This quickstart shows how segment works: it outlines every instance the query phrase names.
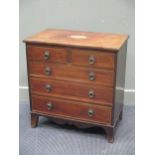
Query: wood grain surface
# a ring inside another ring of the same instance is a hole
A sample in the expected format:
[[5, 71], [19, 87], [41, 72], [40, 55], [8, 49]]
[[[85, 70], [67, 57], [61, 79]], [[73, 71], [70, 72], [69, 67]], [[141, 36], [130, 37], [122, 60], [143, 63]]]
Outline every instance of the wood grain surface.
[[[57, 47], [38, 46], [27, 46], [28, 54], [28, 60], [33, 61], [51, 62], [60, 63], [66, 63], [67, 61], [68, 52], [67, 51], [65, 48]], [[48, 52], [49, 54], [49, 59], [45, 60], [44, 56], [45, 52]]]
[[119, 50], [124, 43], [125, 42], [127, 41], [128, 37], [128, 35], [120, 34], [105, 33], [91, 32], [72, 31], [70, 30], [52, 29], [47, 29], [28, 38], [24, 40], [24, 42], [31, 43], [39, 43], [55, 45], [60, 45], [76, 47], [86, 47], [93, 48], [106, 49]]
[[[86, 103], [87, 104], [85, 104], [78, 102], [67, 100], [63, 100], [54, 98], [50, 98], [38, 96], [34, 96], [33, 94], [32, 99], [32, 105], [33, 111], [35, 111], [45, 113], [51, 115], [60, 115], [65, 117], [66, 116], [74, 117], [76, 119], [80, 118], [82, 121], [82, 119], [86, 121], [86, 120], [97, 121], [95, 122], [106, 123], [111, 123], [111, 107], [98, 106]], [[48, 103], [52, 104], [52, 109], [49, 110], [47, 106]], [[91, 116], [88, 115], [88, 111], [91, 110], [93, 111], [93, 115]]]
[[[114, 82], [114, 72], [113, 70], [109, 70], [89, 68], [82, 67], [71, 65], [64, 65], [52, 63], [33, 62], [29, 62], [29, 66], [30, 74], [31, 77], [46, 78], [51, 79], [68, 80], [65, 82], [69, 81], [76, 82], [84, 83], [88, 83], [92, 85], [96, 85], [97, 84], [101, 86], [113, 87]], [[49, 75], [46, 74], [46, 69], [49, 69]], [[92, 73], [94, 78], [92, 81], [90, 78]]]
[[[115, 65], [115, 55], [114, 53], [110, 53], [106, 50], [102, 50], [102, 53], [101, 51], [91, 50], [80, 49], [76, 48], [77, 49], [72, 49], [71, 52], [71, 60], [70, 60], [73, 65], [78, 65], [86, 67], [94, 67], [99, 68], [114, 69]], [[89, 63], [89, 60], [92, 56], [94, 59], [94, 63], [92, 64]]]
[[[112, 105], [112, 103], [113, 89], [111, 88], [106, 87], [102, 87], [91, 85], [82, 84], [73, 82], [69, 82], [57, 80], [51, 80], [36, 78], [30, 78], [31, 90], [32, 94], [36, 94], [41, 95], [50, 96], [69, 99], [80, 101], [93, 103], [95, 104], [108, 105]], [[88, 97], [90, 96], [88, 95], [91, 90], [94, 92], [94, 97], [92, 98]], [[49, 85], [51, 86], [51, 90], [49, 91], [45, 88], [48, 84]]]

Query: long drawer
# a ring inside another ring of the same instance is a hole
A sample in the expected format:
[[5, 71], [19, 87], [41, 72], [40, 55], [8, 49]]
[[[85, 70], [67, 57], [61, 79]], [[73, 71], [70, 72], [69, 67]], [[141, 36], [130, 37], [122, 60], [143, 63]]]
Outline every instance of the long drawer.
[[47, 78], [54, 79], [60, 79], [74, 81], [86, 83], [95, 84], [100, 84], [103, 86], [107, 86], [112, 87], [114, 83], [114, 71], [112, 70], [108, 70], [88, 68], [81, 67], [70, 65], [65, 65], [49, 63], [31, 62], [29, 62], [29, 64], [30, 76]]
[[41, 97], [42, 96], [33, 95], [32, 98], [32, 105], [33, 111], [43, 113], [41, 114], [45, 114], [53, 116], [58, 116], [64, 118], [67, 116], [72, 118], [77, 119], [94, 122], [109, 124], [111, 123], [111, 119], [112, 111], [111, 107], [101, 106], [94, 105], [86, 103], [85, 104], [78, 102], [66, 100], [57, 99], [53, 98]]
[[47, 96], [51, 96], [69, 99], [81, 101], [86, 102], [95, 103], [103, 105], [112, 105], [113, 93], [113, 89], [108, 87], [103, 87], [99, 86], [89, 85], [72, 82], [63, 81], [59, 80], [51, 80], [36, 78], [32, 78], [32, 77], [30, 78], [31, 92], [34, 94], [38, 94]]

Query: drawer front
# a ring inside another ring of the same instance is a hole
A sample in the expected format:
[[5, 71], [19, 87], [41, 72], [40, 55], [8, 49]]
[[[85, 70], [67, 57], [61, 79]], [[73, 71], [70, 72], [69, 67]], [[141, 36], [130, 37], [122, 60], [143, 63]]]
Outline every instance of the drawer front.
[[32, 98], [32, 111], [36, 111], [45, 114], [57, 116], [62, 116], [60, 117], [65, 118], [65, 116], [71, 117], [77, 119], [102, 123], [106, 123], [107, 124], [111, 122], [111, 116], [112, 112], [111, 107], [99, 106], [94, 105], [86, 103], [84, 104], [80, 102], [71, 101], [67, 100], [63, 100], [51, 98], [36, 96], [37, 95], [33, 95]]
[[27, 46], [28, 56], [28, 60], [35, 61], [51, 62], [64, 63], [68, 62], [67, 61], [68, 53], [66, 49], [65, 48], [53, 47], [48, 48], [48, 47], [32, 46]]
[[47, 78], [56, 79], [61, 79], [73, 81], [81, 82], [93, 84], [100, 84], [103, 86], [108, 86], [112, 87], [113, 85], [114, 71], [110, 70], [97, 69], [80, 67], [76, 66], [69, 65], [65, 65], [46, 63], [30, 62], [29, 64], [30, 76]]
[[97, 67], [101, 68], [114, 69], [115, 65], [115, 55], [113, 53], [109, 53], [96, 51], [82, 50], [74, 49], [73, 51], [72, 49], [71, 56], [71, 62], [76, 65], [84, 66]]
[[96, 103], [104, 105], [112, 105], [113, 90], [112, 88], [104, 87], [99, 87], [91, 85], [82, 84], [70, 82], [61, 81], [57, 80], [48, 80], [42, 79], [32, 78], [30, 79], [31, 89], [32, 93], [49, 96], [53, 96], [63, 98], [70, 99], [87, 102]]

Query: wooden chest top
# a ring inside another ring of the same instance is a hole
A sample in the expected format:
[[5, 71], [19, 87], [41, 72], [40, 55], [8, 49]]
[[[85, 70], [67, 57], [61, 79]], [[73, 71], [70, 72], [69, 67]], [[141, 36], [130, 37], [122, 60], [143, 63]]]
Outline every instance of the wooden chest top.
[[24, 40], [24, 42], [31, 43], [40, 43], [51, 45], [59, 45], [77, 47], [81, 47], [99, 49], [105, 49], [116, 50], [116, 51], [120, 49], [124, 43], [125, 42], [127, 41], [128, 37], [128, 35], [118, 34], [107, 33], [89, 32], [71, 31], [72, 30], [48, 29], [44, 31], [43, 31]]

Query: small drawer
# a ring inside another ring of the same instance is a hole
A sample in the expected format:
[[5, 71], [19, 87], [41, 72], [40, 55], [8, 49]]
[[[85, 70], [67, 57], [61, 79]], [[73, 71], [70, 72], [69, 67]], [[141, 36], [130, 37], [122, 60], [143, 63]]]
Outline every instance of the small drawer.
[[52, 98], [37, 96], [38, 95], [33, 95], [32, 98], [32, 111], [38, 112], [44, 114], [46, 114], [52, 116], [59, 116], [59, 118], [63, 118], [68, 117], [73, 118], [79, 120], [85, 121], [96, 122], [104, 124], [110, 124], [111, 122], [112, 111], [111, 107], [101, 106], [94, 105], [86, 103], [72, 101], [68, 100], [64, 100]]
[[28, 60], [33, 61], [51, 62], [65, 63], [67, 62], [67, 58], [68, 54], [67, 49], [59, 47], [48, 47], [42, 46], [44, 47], [39, 46], [29, 45], [28, 47], [27, 45], [28, 59]]
[[110, 69], [114, 69], [115, 65], [115, 54], [113, 53], [101, 51], [94, 51], [82, 49], [74, 49], [72, 50], [71, 51], [71, 60], [72, 64], [81, 66], [85, 66], [94, 67]]
[[45, 78], [56, 79], [72, 81], [83, 83], [96, 84], [102, 85], [104, 86], [113, 87], [114, 82], [114, 71], [112, 70], [106, 70], [100, 69], [88, 68], [71, 65], [52, 64], [50, 63], [32, 62], [30, 62], [29, 65], [30, 76], [37, 77]]
[[113, 93], [113, 88], [97, 86], [84, 84], [84, 83], [81, 84], [79, 83], [67, 81], [54, 80], [50, 80], [35, 78], [30, 78], [31, 90], [32, 93], [40, 95], [43, 95], [57, 97], [68, 99], [76, 100], [84, 102], [90, 102], [94, 104], [108, 105], [112, 105]]

